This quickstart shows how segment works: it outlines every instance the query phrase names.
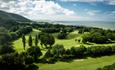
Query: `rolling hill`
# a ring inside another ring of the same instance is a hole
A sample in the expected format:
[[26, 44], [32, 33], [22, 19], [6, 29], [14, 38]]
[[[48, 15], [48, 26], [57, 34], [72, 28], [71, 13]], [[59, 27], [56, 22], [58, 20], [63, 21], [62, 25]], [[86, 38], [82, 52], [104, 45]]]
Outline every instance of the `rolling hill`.
[[19, 22], [28, 22], [32, 21], [20, 15], [12, 13], [10, 13], [3, 11], [0, 10], [0, 26], [9, 27], [11, 24], [12, 26], [12, 22], [14, 24], [15, 22], [15, 24]]

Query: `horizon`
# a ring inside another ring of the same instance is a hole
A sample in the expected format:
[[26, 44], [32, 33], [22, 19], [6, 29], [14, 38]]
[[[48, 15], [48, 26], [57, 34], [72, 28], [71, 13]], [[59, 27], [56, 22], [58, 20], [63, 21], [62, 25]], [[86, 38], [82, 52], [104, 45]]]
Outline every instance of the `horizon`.
[[32, 20], [43, 20], [60, 21], [115, 21], [115, 1], [113, 0], [1, 0], [0, 3], [0, 10], [12, 13], [18, 14], [23, 16]]

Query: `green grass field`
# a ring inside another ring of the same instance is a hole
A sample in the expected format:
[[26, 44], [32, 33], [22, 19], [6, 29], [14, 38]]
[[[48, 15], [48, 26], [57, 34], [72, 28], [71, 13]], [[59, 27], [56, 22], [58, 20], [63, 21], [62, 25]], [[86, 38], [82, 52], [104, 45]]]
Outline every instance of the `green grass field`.
[[72, 60], [74, 61], [67, 63], [69, 62], [58, 62], [54, 64], [39, 64], [40, 70], [95, 70], [99, 67], [102, 67], [106, 65], [109, 65], [115, 62], [115, 55], [111, 56], [107, 56], [96, 58], [92, 58], [82, 59], [78, 60], [80, 59], [76, 60]]
[[[38, 65], [40, 69], [38, 70], [96, 70], [96, 68], [106, 66], [104, 65], [109, 65], [113, 63], [114, 61], [115, 63], [115, 55], [111, 55], [113, 56], [106, 56], [97, 58], [93, 58], [81, 59], [79, 61], [79, 59], [71, 61], [72, 62], [57, 62], [54, 64], [36, 64]], [[57, 33], [56, 35], [56, 33], [52, 35], [56, 36], [55, 37], [55, 44], [60, 44], [64, 45], [65, 48], [71, 48], [72, 46], [77, 47], [81, 45], [81, 44], [87, 46], [91, 46], [91, 45], [79, 43], [74, 40], [78, 38], [79, 38], [83, 35], [78, 34], [78, 31], [73, 31], [75, 32], [70, 33], [68, 37], [68, 39], [60, 40], [56, 38]], [[21, 52], [24, 51], [23, 48], [22, 41], [20, 37], [19, 39], [13, 42], [13, 45], [17, 52]], [[33, 32], [29, 33], [33, 36], [33, 42], [34, 40], [34, 36], [41, 31], [37, 30], [34, 29]], [[91, 44], [94, 45], [106, 45], [104, 46], [111, 45], [115, 45], [114, 43], [110, 43], [112, 44]], [[29, 36], [29, 35], [30, 34], [26, 35], [26, 42], [29, 42], [27, 41]], [[26, 49], [28, 48], [28, 44], [26, 44]], [[39, 44], [38, 44], [39, 46], [41, 45]], [[41, 51], [44, 52], [46, 51]]]

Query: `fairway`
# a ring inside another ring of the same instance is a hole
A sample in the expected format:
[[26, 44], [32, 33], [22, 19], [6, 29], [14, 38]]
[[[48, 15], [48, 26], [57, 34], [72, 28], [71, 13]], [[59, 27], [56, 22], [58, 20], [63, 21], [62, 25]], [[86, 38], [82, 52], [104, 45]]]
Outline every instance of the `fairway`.
[[91, 58], [79, 60], [78, 58], [78, 60], [74, 60], [70, 62], [58, 62], [54, 64], [39, 64], [40, 68], [40, 70], [48, 70], [46, 69], [51, 70], [95, 70], [99, 67], [102, 67], [106, 65], [109, 65], [115, 62], [115, 55], [111, 56], [107, 56], [96, 58]]
[[[59, 61], [54, 64], [36, 64], [39, 66], [39, 70], [95, 70], [99, 67], [102, 67], [106, 65], [109, 65], [115, 62], [115, 55], [111, 55], [113, 56], [106, 56], [95, 58], [87, 57], [89, 58], [83, 59], [77, 59], [70, 62], [61, 62]], [[105, 45], [105, 46], [110, 45], [114, 45], [114, 43], [106, 44], [91, 44], [91, 45], [79, 43], [75, 41], [75, 39], [80, 38], [81, 38], [82, 34], [78, 34], [78, 31], [73, 31], [75, 32], [70, 33], [68, 37], [68, 39], [65, 39], [61, 40], [56, 38], [57, 34], [55, 32], [53, 35], [55, 38], [55, 44], [60, 44], [65, 45], [63, 46], [67, 49], [73, 47], [71, 46], [77, 47], [81, 45], [81, 44], [87, 46], [85, 47], [89, 46], [87, 47], [94, 45], [102, 45], [100, 46]], [[13, 42], [13, 45], [17, 52], [20, 52], [24, 51], [23, 48], [22, 41], [20, 37], [19, 39]], [[30, 33], [30, 34], [26, 35], [26, 42], [28, 42], [28, 39], [29, 35], [31, 34], [33, 38], [33, 42], [34, 41], [35, 35], [41, 31], [34, 29], [33, 32]], [[28, 44], [28, 43], [26, 43], [26, 51], [27, 49], [28, 47], [29, 49]], [[42, 50], [43, 54], [44, 53], [47, 52]], [[38, 44], [40, 48], [43, 48], [39, 45], [41, 44]]]
[[[85, 45], [83, 46], [89, 47], [93, 45], [98, 46], [108, 46], [115, 45], [115, 43], [103, 44], [94, 44], [96, 43], [86, 44], [80, 43], [75, 41], [75, 39], [78, 39], [82, 37], [82, 35], [85, 35], [83, 34], [78, 34], [78, 33], [77, 29], [76, 31], [72, 32], [68, 35], [68, 39], [57, 39], [57, 33], [52, 34], [55, 38], [55, 44], [53, 45], [58, 44], [64, 45], [65, 49], [68, 49], [72, 47], [79, 47], [81, 45]], [[24, 51], [23, 48], [22, 40], [20, 37], [19, 39], [14, 41], [13, 44], [13, 45], [17, 52], [21, 52]], [[31, 33], [26, 35], [26, 42], [28, 42], [29, 35], [31, 34], [33, 38], [33, 43], [34, 41], [36, 33], [37, 34], [39, 34], [40, 30], [35, 29], [34, 28], [32, 33], [31, 31]], [[26, 43], [26, 50], [28, 47], [28, 43]], [[41, 48], [42, 48], [39, 42], [38, 46]]]

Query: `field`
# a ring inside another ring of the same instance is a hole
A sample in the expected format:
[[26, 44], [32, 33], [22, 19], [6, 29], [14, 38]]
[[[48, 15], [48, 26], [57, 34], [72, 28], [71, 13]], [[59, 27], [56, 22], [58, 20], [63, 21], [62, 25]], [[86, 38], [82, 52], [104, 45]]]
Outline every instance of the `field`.
[[[39, 70], [96, 70], [96, 68], [106, 66], [104, 65], [109, 65], [115, 62], [114, 57], [115, 59], [115, 55], [111, 55], [113, 56], [106, 56], [95, 58], [87, 57], [89, 58], [83, 59], [77, 59], [70, 62], [57, 62], [54, 64], [36, 64], [40, 67]], [[52, 35], [56, 36], [55, 37], [55, 41], [56, 40], [55, 44], [60, 44], [64, 45], [65, 48], [68, 49], [66, 48], [71, 48], [72, 46], [77, 47], [82, 44], [83, 45], [90, 47], [92, 45], [113, 45], [115, 43], [107, 44], [94, 44], [88, 45], [90, 44], [83, 44], [75, 41], [75, 39], [81, 38], [82, 35], [78, 34], [78, 31], [73, 31], [75, 32], [70, 33], [68, 39], [60, 40], [56, 38], [57, 33], [56, 35], [56, 33]], [[24, 52], [23, 47], [22, 43], [21, 38], [13, 42], [13, 45], [17, 52], [22, 52], [23, 50]], [[41, 31], [34, 29], [33, 32], [30, 33], [33, 37], [34, 38], [35, 34], [39, 33]], [[26, 35], [26, 39], [28, 40], [29, 35], [30, 34]], [[26, 49], [28, 48], [28, 44], [26, 44]], [[41, 51], [44, 52], [46, 51]], [[34, 39], [32, 40], [34, 41]], [[42, 48], [41, 46], [40, 48]]]
[[82, 59], [78, 60], [80, 59], [76, 60], [71, 61], [73, 62], [58, 62], [54, 64], [41, 64], [39, 65], [40, 69], [41, 70], [95, 70], [99, 67], [102, 67], [106, 65], [109, 65], [115, 62], [114, 58], [115, 60], [115, 55], [111, 56], [107, 56], [96, 58], [92, 58]]

